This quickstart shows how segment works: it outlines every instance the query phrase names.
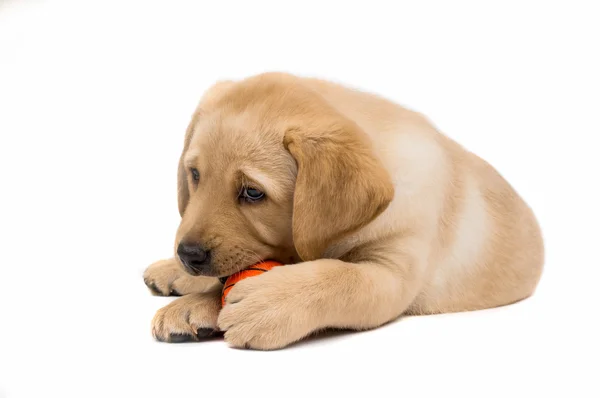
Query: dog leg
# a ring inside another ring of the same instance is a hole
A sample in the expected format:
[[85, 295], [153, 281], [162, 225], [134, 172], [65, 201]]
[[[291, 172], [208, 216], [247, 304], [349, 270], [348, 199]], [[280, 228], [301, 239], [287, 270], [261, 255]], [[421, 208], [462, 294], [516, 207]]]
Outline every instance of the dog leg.
[[178, 296], [206, 291], [219, 282], [216, 278], [212, 278], [200, 276], [193, 276], [184, 271], [176, 258], [170, 258], [172, 259], [162, 260], [152, 264], [145, 270], [143, 278], [145, 283], [154, 295], [165, 296]]
[[218, 314], [221, 309], [221, 284], [214, 286], [206, 292], [190, 294], [175, 300], [171, 303], [158, 311], [152, 321], [152, 334], [158, 341], [177, 343], [191, 341], [198, 341], [218, 334], [217, 325]]
[[225, 339], [231, 346], [266, 350], [282, 348], [318, 330], [331, 327], [360, 330], [375, 328], [396, 318], [404, 312], [414, 299], [421, 284], [426, 255], [417, 255], [408, 251], [391, 253], [389, 257], [378, 253], [377, 260], [353, 263], [330, 259], [324, 259], [276, 268], [259, 276], [246, 279], [237, 283], [227, 297], [227, 303], [221, 312], [218, 321], [218, 327], [225, 332]]

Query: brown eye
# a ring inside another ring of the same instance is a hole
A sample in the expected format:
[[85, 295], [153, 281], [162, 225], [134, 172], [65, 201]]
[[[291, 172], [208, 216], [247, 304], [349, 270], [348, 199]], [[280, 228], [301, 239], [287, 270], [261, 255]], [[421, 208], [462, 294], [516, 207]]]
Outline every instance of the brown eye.
[[246, 187], [242, 190], [241, 195], [242, 199], [246, 201], [251, 203], [259, 201], [263, 199], [265, 195], [263, 192], [257, 189], [248, 187]]
[[193, 168], [190, 170], [192, 177], [192, 179], [196, 182], [198, 182], [200, 177], [199, 171], [197, 169]]

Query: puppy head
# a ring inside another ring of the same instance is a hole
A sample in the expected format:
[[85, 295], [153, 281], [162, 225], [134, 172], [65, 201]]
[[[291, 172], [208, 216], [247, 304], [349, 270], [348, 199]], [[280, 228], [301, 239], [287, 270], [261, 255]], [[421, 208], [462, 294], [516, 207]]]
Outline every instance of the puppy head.
[[202, 101], [188, 128], [179, 167], [179, 207], [182, 218], [176, 239], [177, 254], [187, 271], [193, 274], [224, 277], [267, 258], [287, 263], [318, 259], [329, 245], [370, 222], [386, 208], [393, 196], [393, 187], [387, 173], [373, 154], [369, 141], [359, 127], [333, 109], [317, 94], [303, 87], [299, 81], [289, 75], [267, 74], [214, 88]]

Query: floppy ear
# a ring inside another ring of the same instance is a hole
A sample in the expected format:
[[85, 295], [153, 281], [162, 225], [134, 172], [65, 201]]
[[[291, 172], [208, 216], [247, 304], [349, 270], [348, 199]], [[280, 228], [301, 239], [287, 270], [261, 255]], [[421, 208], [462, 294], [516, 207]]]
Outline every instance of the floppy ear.
[[187, 180], [187, 176], [184, 164], [183, 163], [184, 157], [189, 147], [193, 134], [193, 130], [201, 112], [196, 110], [187, 128], [185, 136], [183, 149], [179, 159], [177, 176], [178, 184], [178, 204], [179, 212], [182, 217], [189, 201], [189, 190]]
[[370, 141], [364, 132], [352, 121], [341, 119], [321, 127], [297, 128], [288, 129], [284, 138], [284, 145], [296, 160], [298, 171], [294, 195], [293, 214], [293, 237], [297, 252], [304, 261], [308, 261], [320, 258], [329, 245], [364, 226], [384, 211], [393, 198], [394, 189], [389, 175], [373, 152]]
[[185, 154], [189, 147], [193, 134], [194, 127], [203, 113], [202, 107], [206, 106], [219, 99], [221, 94], [228, 88], [232, 86], [234, 82], [227, 80], [214, 83], [203, 95], [194, 113], [186, 131], [182, 153], [179, 160], [178, 173], [178, 204], [179, 212], [182, 217], [189, 201], [189, 192], [185, 167], [183, 161]]

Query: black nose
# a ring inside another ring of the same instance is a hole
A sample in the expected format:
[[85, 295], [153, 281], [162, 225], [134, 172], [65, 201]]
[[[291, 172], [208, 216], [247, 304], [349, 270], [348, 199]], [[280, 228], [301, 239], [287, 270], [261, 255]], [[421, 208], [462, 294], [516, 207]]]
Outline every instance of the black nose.
[[200, 245], [184, 243], [183, 242], [178, 245], [177, 253], [182, 263], [188, 271], [190, 273], [194, 275], [206, 274], [210, 265], [210, 250], [207, 250]]

